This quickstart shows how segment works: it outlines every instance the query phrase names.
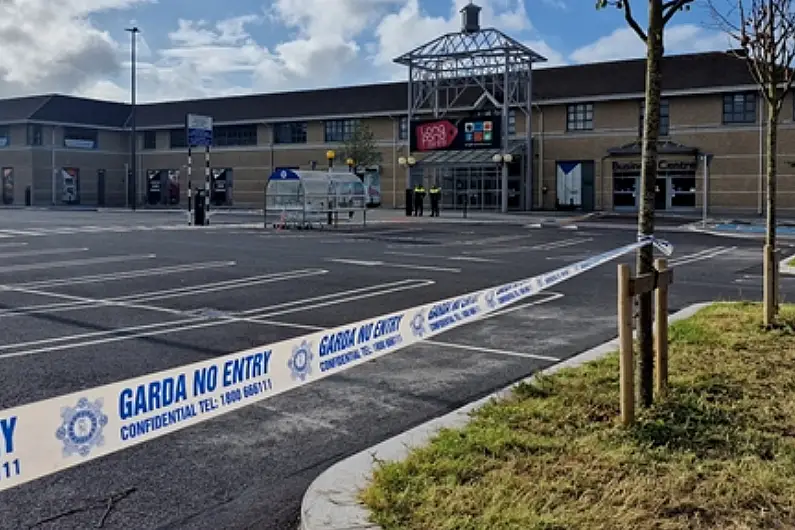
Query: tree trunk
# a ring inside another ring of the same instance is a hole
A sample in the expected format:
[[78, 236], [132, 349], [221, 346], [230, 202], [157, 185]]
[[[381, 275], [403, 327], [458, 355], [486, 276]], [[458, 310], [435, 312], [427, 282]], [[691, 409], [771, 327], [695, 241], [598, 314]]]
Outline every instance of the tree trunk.
[[767, 165], [766, 179], [767, 195], [766, 234], [764, 250], [764, 275], [763, 302], [764, 308], [763, 317], [765, 326], [773, 326], [777, 312], [778, 287], [777, 274], [778, 263], [776, 259], [776, 191], [777, 169], [776, 165], [777, 151], [777, 129], [779, 109], [777, 104], [769, 102], [777, 101], [776, 97], [783, 97], [783, 94], [779, 96], [775, 85], [771, 83], [767, 88], [768, 92], [768, 97], [766, 161]]
[[[638, 220], [638, 232], [643, 235], [654, 235], [654, 216], [657, 181], [657, 146], [659, 134], [661, 85], [661, 65], [663, 53], [663, 17], [662, 0], [651, 0], [649, 8], [649, 20], [647, 36], [647, 60], [644, 126], [642, 147], [641, 198]], [[651, 292], [639, 295], [638, 331], [639, 347], [638, 371], [639, 383], [639, 401], [642, 406], [649, 407], [653, 401], [654, 360], [653, 341], [653, 296]], [[636, 267], [638, 276], [653, 271], [653, 245], [647, 245], [638, 250]]]

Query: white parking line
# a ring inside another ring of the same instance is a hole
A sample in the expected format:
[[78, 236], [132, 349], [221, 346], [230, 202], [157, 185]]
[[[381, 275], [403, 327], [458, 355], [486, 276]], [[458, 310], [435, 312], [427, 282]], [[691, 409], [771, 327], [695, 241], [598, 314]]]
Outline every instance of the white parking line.
[[372, 291], [352, 296], [345, 296], [353, 291], [346, 291], [325, 295], [326, 297], [337, 296], [341, 298], [275, 311], [271, 309], [310, 302], [314, 299], [297, 300], [286, 303], [263, 307], [240, 313], [236, 316], [223, 316], [208, 322], [208, 317], [202, 316], [168, 322], [161, 322], [129, 327], [48, 338], [23, 343], [0, 345], [0, 352], [38, 346], [43, 347], [0, 354], [0, 358], [11, 358], [89, 346], [113, 343], [128, 340], [162, 335], [172, 333], [219, 326], [236, 322], [248, 322], [264, 324], [269, 317], [300, 312], [387, 294], [424, 287], [434, 284], [434, 280], [402, 280], [396, 282], [375, 285], [356, 290], [360, 292], [367, 290]]
[[378, 266], [383, 267], [389, 267], [407, 269], [439, 272], [460, 273], [462, 269], [454, 268], [438, 267], [426, 266], [407, 264], [389, 263], [381, 261], [374, 261], [330, 258], [325, 260], [327, 261], [352, 265], [370, 267], [374, 267]]
[[[152, 259], [157, 258], [156, 254], [145, 254], [142, 255], [113, 256], [81, 259], [29, 264], [23, 264], [0, 267], [0, 273], [4, 273], [45, 269], [86, 265], [102, 264], [124, 262], [135, 260]], [[0, 286], [1, 291], [5, 286]]]
[[385, 251], [384, 254], [411, 257], [416, 257], [430, 259], [438, 259], [454, 261], [463, 261], [485, 263], [500, 263], [501, 261], [497, 260], [472, 256], [454, 256], [436, 255], [419, 253], [392, 251]]
[[466, 350], [481, 353], [489, 353], [507, 356], [517, 357], [557, 362], [561, 360], [561, 359], [554, 357], [517, 352], [506, 350], [488, 348], [476, 346], [438, 341], [430, 340], [425, 340], [424, 343], [443, 347]]
[[485, 254], [489, 255], [496, 254], [503, 254], [526, 251], [550, 250], [569, 247], [593, 241], [593, 238], [573, 238], [554, 241], [531, 246], [522, 246], [498, 248], [476, 251], [479, 254]]
[[214, 261], [209, 262], [141, 269], [137, 269], [130, 271], [124, 271], [56, 279], [28, 282], [16, 284], [6, 284], [11, 287], [43, 288], [92, 283], [101, 283], [143, 277], [147, 277], [193, 271], [201, 271], [214, 268], [232, 267], [238, 264], [234, 261]]
[[[565, 296], [561, 293], [551, 291], [542, 293], [539, 295], [548, 295], [541, 299], [522, 304], [484, 315], [475, 321], [485, 320], [516, 311], [529, 307], [546, 304]], [[435, 343], [463, 349], [468, 349], [485, 351], [491, 353], [501, 353], [505, 355], [509, 355], [546, 360], [558, 361], [559, 359], [550, 357], [538, 356], [516, 352], [509, 352], [502, 350], [490, 350], [486, 348], [450, 343], [441, 343], [437, 341], [424, 341], [430, 343]], [[276, 326], [299, 329], [309, 331], [320, 331], [326, 329], [322, 327], [303, 324], [269, 320], [268, 321], [257, 319], [260, 323]]]
[[26, 242], [12, 242], [8, 243], [0, 243], [0, 248], [6, 248], [19, 247], [26, 246], [30, 243]]
[[30, 250], [15, 252], [0, 253], [0, 259], [4, 258], [27, 257], [50, 255], [81, 252], [84, 252], [90, 249], [86, 247], [81, 248], [62, 248], [46, 249]]
[[703, 250], [689, 255], [685, 255], [672, 260], [668, 264], [671, 268], [695, 262], [714, 258], [714, 257], [731, 252], [737, 249], [737, 247], [726, 247], [721, 246]]
[[101, 299], [93, 299], [42, 291], [34, 291], [30, 288], [7, 286], [7, 290], [15, 291], [42, 296], [72, 300], [74, 302], [66, 302], [26, 306], [5, 310], [0, 310], [0, 318], [22, 316], [88, 309], [105, 306], [127, 306], [126, 302], [136, 302], [136, 308], [158, 311], [162, 308], [155, 308], [141, 305], [140, 302], [147, 302], [172, 298], [191, 296], [226, 290], [245, 288], [259, 285], [326, 274], [330, 271], [323, 269], [306, 269], [215, 282], [204, 286], [188, 286]]

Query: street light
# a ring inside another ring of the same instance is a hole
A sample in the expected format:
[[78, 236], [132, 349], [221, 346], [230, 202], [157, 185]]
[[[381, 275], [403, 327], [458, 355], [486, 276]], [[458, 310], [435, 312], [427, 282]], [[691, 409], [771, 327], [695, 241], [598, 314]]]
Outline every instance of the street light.
[[405, 168], [407, 172], [405, 199], [405, 214], [410, 217], [412, 215], [413, 205], [413, 190], [408, 186], [411, 186], [411, 168], [417, 163], [414, 157], [409, 155], [407, 158], [402, 156], [398, 158], [398, 162], [399, 166]]
[[508, 207], [508, 164], [512, 162], [513, 156], [509, 153], [502, 154], [498, 153], [493, 155], [492, 159], [498, 166], [501, 170], [501, 213], [507, 213]]
[[128, 189], [131, 189], [131, 209], [135, 211], [137, 200], [137, 163], [136, 159], [137, 141], [136, 114], [136, 47], [137, 35], [140, 31], [137, 26], [124, 29], [131, 34], [131, 112], [130, 116], [131, 128], [131, 142], [130, 146], [131, 158], [131, 175], [127, 177], [130, 178], [132, 182], [128, 184]]
[[334, 160], [336, 156], [336, 154], [334, 150], [328, 150], [326, 153], [326, 157], [328, 161], [328, 165], [329, 171], [332, 169]]
[[353, 172], [353, 168], [355, 164], [355, 162], [353, 158], [349, 157], [348, 159], [347, 157], [346, 163], [349, 169], [349, 172]]
[[513, 158], [511, 154], [498, 154], [493, 155], [492, 159], [494, 163], [501, 166], [503, 163], [507, 164], [512, 162]]
[[403, 157], [402, 156], [398, 158], [398, 164], [403, 167], [407, 167], [409, 168], [413, 167], [416, 163], [416, 161], [414, 157], [413, 156]]

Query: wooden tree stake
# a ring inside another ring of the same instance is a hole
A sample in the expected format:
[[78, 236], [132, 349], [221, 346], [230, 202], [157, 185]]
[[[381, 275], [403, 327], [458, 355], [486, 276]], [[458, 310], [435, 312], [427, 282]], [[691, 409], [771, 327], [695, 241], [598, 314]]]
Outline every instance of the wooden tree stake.
[[628, 426], [634, 423], [635, 413], [634, 370], [632, 315], [633, 301], [631, 279], [629, 266], [625, 264], [618, 264], [618, 317], [620, 353], [620, 395], [621, 421], [624, 426]]
[[[656, 356], [655, 361], [656, 368], [655, 387], [655, 394], [662, 396], [667, 395], [668, 389], [668, 299], [669, 285], [667, 281], [658, 282], [655, 292], [655, 312], [656, 316], [655, 325], [655, 352]], [[667, 263], [666, 259], [657, 259], [654, 264], [658, 274], [658, 278], [666, 279]]]

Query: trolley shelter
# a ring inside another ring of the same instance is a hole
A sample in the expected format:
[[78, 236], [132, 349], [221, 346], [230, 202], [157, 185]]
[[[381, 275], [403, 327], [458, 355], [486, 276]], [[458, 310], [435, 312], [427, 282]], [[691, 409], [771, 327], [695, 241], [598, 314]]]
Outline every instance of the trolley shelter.
[[368, 202], [367, 190], [358, 176], [349, 172], [278, 169], [269, 176], [265, 189], [264, 212], [266, 227], [272, 224], [285, 227], [312, 228], [356, 222], [366, 223], [366, 210]]

